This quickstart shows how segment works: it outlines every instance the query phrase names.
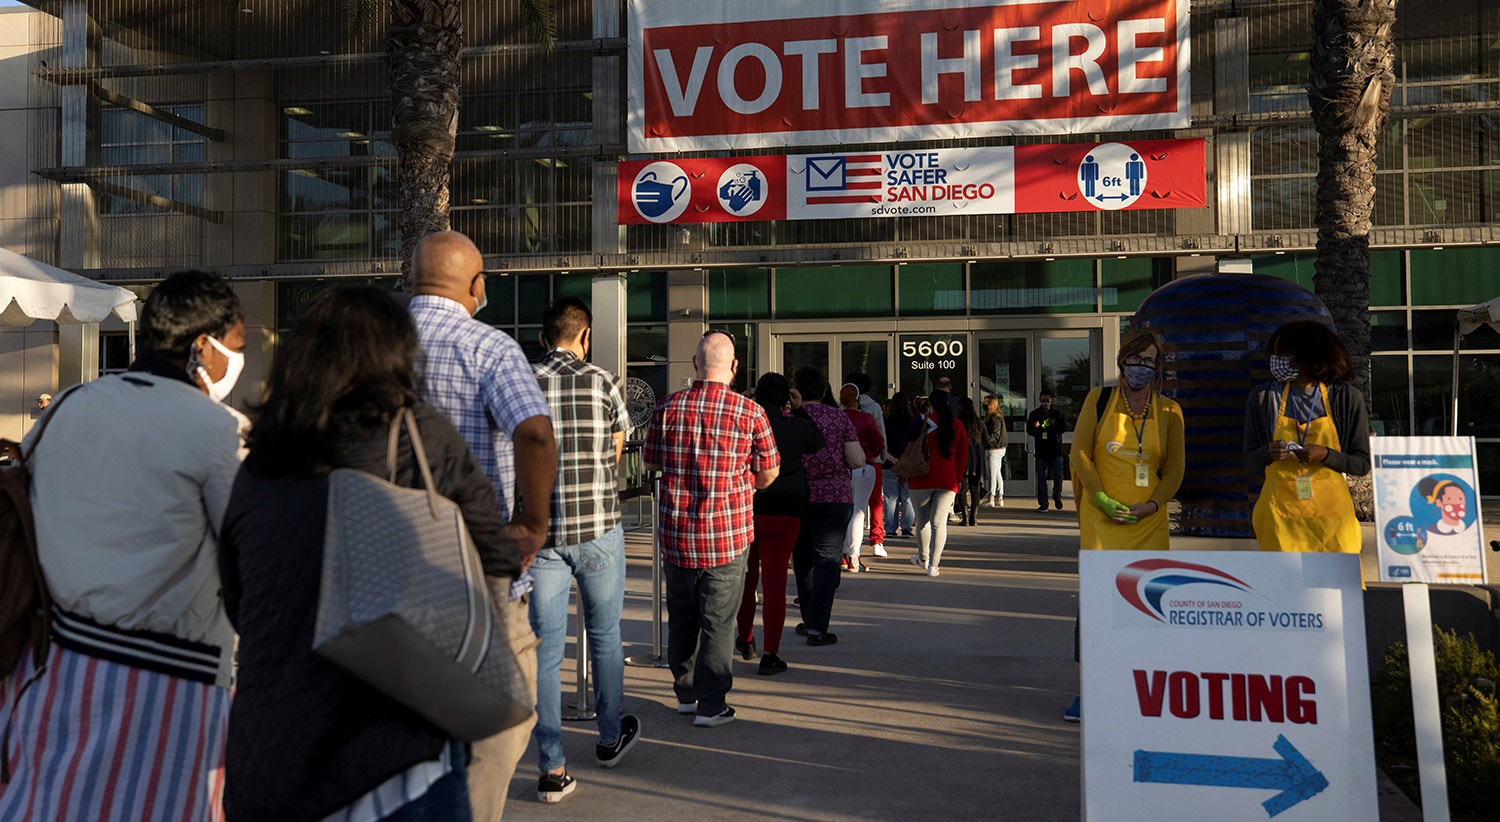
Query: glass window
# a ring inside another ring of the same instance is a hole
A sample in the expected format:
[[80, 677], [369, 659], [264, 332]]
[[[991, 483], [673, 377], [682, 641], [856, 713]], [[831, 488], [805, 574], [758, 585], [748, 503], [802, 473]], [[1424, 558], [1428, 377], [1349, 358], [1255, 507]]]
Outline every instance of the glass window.
[[1412, 357], [1412, 391], [1414, 411], [1414, 427], [1411, 434], [1421, 436], [1442, 436], [1451, 434], [1452, 392], [1452, 362], [1451, 352], [1447, 355], [1416, 355]]
[[1410, 395], [1408, 385], [1407, 358], [1404, 354], [1395, 356], [1372, 356], [1370, 360], [1371, 426], [1373, 434], [1387, 436], [1402, 436], [1410, 433], [1409, 420], [1409, 405]]
[[1370, 304], [1377, 306], [1404, 306], [1403, 257], [1402, 252], [1393, 250], [1377, 250], [1370, 253]]
[[962, 265], [955, 263], [945, 264], [913, 264], [898, 266], [896, 272], [899, 300], [899, 311], [902, 316], [922, 316], [952, 314], [963, 314], [965, 310], [965, 297]]
[[890, 316], [894, 315], [892, 270], [890, 266], [829, 266], [778, 270], [774, 279], [776, 317], [780, 319], [830, 317], [871, 317]]
[[1416, 350], [1453, 350], [1454, 340], [1457, 318], [1457, 310], [1428, 310], [1412, 312], [1412, 347]]
[[707, 272], [709, 295], [708, 315], [710, 319], [764, 319], [770, 317], [770, 301], [771, 277], [769, 269], [714, 269]]
[[335, 213], [300, 215], [283, 215], [280, 219], [279, 258], [286, 260], [297, 260], [355, 258], [367, 257], [370, 242], [369, 213]]
[[[1486, 438], [1500, 438], [1500, 416], [1496, 416], [1495, 409], [1500, 408], [1500, 354], [1462, 355], [1459, 359], [1459, 435]], [[1500, 487], [1492, 485], [1492, 490]]]
[[553, 300], [571, 297], [579, 299], [586, 305], [591, 307], [592, 301], [592, 291], [593, 275], [585, 273], [570, 273], [568, 274], [560, 274], [555, 277], [553, 285]]
[[756, 364], [755, 325], [748, 323], [713, 323], [711, 327], [713, 331], [720, 331], [729, 335], [734, 341], [735, 358], [740, 362], [730, 386], [741, 393], [753, 390], [758, 371]]
[[516, 321], [516, 276], [488, 273], [485, 282], [487, 305], [475, 317], [480, 320], [491, 325], [500, 326], [513, 325]]
[[1131, 258], [1127, 259], [1106, 259], [1101, 261], [1101, 311], [1106, 312], [1134, 312], [1139, 308], [1146, 296], [1172, 279], [1174, 269], [1173, 260], [1161, 258]]
[[1479, 490], [1481, 494], [1494, 494], [1493, 489], [1500, 488], [1500, 442], [1491, 442], [1481, 441], [1476, 443], [1476, 468], [1479, 480]]
[[515, 277], [517, 284], [517, 321], [522, 322], [539, 322], [547, 304], [551, 298], [551, 274], [520, 274]]
[[528, 361], [532, 363], [538, 363], [546, 356], [546, 350], [540, 342], [541, 327], [537, 325], [532, 326], [522, 326], [512, 331], [508, 329], [501, 329], [514, 334]]
[[307, 306], [317, 295], [328, 289], [339, 285], [366, 284], [394, 292], [399, 292], [401, 288], [401, 277], [375, 277], [361, 280], [351, 279], [327, 280], [299, 280], [278, 282], [275, 286], [275, 326], [278, 331], [284, 332], [290, 329]]
[[970, 290], [971, 311], [976, 314], [1038, 314], [1091, 312], [1095, 310], [1095, 292], [1094, 261], [1086, 259], [993, 263], [981, 262], [970, 266]]
[[1500, 293], [1500, 253], [1491, 248], [1454, 248], [1450, 249], [1416, 250], [1410, 252], [1411, 301], [1413, 305], [1451, 305], [1464, 306], [1490, 299]]
[[[667, 325], [629, 325], [627, 333], [627, 359], [631, 362], [653, 363], [666, 367], [668, 360]], [[658, 399], [665, 398], [661, 394]]]
[[1408, 213], [1410, 222], [1417, 225], [1443, 223], [1463, 224], [1481, 222], [1483, 218], [1481, 192], [1485, 189], [1482, 175], [1469, 171], [1456, 172], [1412, 173], [1409, 177]]
[[1253, 269], [1256, 274], [1268, 275], [1296, 283], [1309, 291], [1313, 290], [1312, 276], [1315, 254], [1296, 254], [1286, 253], [1255, 256], [1252, 260]]
[[1406, 313], [1402, 311], [1377, 311], [1371, 313], [1371, 351], [1404, 351], [1408, 348]]
[[643, 322], [661, 321], [666, 318], [667, 292], [667, 273], [660, 271], [631, 271], [626, 275], [627, 291], [627, 321], [632, 322]]

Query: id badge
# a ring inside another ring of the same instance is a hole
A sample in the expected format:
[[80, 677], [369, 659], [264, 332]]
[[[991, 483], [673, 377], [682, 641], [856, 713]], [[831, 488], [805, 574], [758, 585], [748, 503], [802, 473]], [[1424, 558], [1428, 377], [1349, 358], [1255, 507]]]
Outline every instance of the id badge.
[[1310, 476], [1300, 476], [1296, 478], [1297, 499], [1302, 500], [1309, 500], [1313, 498], [1313, 488]]
[[[1136, 487], [1150, 487], [1148, 466], [1138, 462], [1135, 467], [1135, 483]], [[1309, 487], [1309, 497], [1310, 495], [1310, 485]]]

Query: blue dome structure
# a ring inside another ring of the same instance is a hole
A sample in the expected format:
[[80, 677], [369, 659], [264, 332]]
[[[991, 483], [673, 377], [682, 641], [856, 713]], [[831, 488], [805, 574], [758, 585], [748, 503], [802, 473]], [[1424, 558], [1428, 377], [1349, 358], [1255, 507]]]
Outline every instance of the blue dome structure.
[[1270, 276], [1245, 273], [1220, 273], [1190, 276], [1173, 281], [1150, 294], [1138, 310], [1133, 324], [1155, 331], [1164, 343], [1164, 394], [1181, 404], [1185, 418], [1186, 476], [1177, 497], [1182, 506], [1181, 530], [1188, 535], [1254, 538], [1250, 515], [1263, 479], [1244, 470], [1242, 460], [1245, 401], [1253, 386], [1271, 380], [1265, 342], [1279, 326], [1294, 320], [1320, 319], [1332, 326], [1331, 316], [1318, 297], [1297, 284]]

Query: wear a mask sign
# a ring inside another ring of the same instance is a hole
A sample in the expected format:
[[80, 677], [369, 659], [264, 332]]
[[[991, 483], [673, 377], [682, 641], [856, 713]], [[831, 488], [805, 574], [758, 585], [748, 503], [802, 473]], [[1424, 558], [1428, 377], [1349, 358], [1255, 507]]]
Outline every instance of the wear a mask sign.
[[966, 334], [935, 334], [930, 335], [899, 335], [898, 342], [899, 379], [901, 390], [915, 396], [924, 396], [930, 393], [942, 377], [949, 377], [956, 393], [962, 395], [968, 380], [968, 355]]
[[1480, 520], [1478, 477], [1475, 469], [1474, 440], [1468, 437], [1379, 437], [1371, 439], [1381, 582], [1481, 584], [1487, 580]]

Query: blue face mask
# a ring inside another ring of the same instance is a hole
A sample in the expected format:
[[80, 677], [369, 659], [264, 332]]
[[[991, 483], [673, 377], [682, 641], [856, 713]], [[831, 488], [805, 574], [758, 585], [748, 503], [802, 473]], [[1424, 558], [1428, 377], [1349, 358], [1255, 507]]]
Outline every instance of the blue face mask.
[[1122, 374], [1128, 386], [1133, 390], [1140, 390], [1148, 386], [1156, 376], [1156, 369], [1150, 366], [1142, 365], [1125, 365], [1122, 369]]

